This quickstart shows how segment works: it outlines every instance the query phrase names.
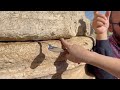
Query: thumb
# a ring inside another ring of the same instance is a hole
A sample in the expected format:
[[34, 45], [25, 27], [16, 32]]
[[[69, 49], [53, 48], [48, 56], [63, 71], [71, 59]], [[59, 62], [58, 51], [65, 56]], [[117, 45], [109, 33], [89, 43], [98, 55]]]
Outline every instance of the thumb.
[[64, 48], [69, 49], [70, 44], [62, 38], [59, 40], [61, 40], [61, 44], [62, 44]]
[[111, 12], [112, 11], [106, 11], [105, 15], [107, 18], [109, 20]]
[[94, 11], [94, 17], [98, 16], [96, 15], [99, 14], [99, 11]]

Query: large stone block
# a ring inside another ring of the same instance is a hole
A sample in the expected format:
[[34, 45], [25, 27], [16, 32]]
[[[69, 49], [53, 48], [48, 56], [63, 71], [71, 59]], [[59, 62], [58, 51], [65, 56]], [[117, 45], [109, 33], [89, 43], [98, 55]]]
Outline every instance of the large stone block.
[[86, 19], [84, 11], [0, 11], [0, 41], [18, 41], [35, 40], [43, 40], [58, 39], [62, 37], [65, 38], [70, 38], [77, 35], [89, 35], [90, 29], [89, 31], [90, 25], [88, 24], [90, 24], [88, 20]]
[[[0, 43], [0, 78], [32, 78], [41, 77], [45, 76], [50, 75], [52, 74], [54, 79], [59, 73], [59, 77], [65, 71], [76, 67], [80, 65], [79, 64], [71, 62], [71, 61], [65, 59], [65, 57], [64, 53], [59, 53], [53, 52], [48, 50], [48, 45], [45, 43], [48, 43], [58, 47], [62, 47], [60, 41], [58, 40], [49, 40], [49, 41], [31, 42], [12, 42]], [[92, 47], [93, 43], [91, 39], [92, 38], [84, 37], [74, 37], [70, 39], [68, 39], [66, 40], [72, 44], [78, 44], [84, 47], [85, 48], [90, 50]]]

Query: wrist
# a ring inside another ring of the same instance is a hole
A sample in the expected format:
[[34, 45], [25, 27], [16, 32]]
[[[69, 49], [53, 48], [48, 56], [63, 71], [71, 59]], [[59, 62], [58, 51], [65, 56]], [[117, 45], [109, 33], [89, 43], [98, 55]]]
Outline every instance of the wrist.
[[107, 40], [108, 38], [107, 33], [102, 33], [104, 34], [96, 34], [96, 39], [99, 40]]
[[84, 54], [83, 51], [81, 55], [79, 55], [79, 60], [80, 58], [81, 62], [88, 63], [89, 61], [92, 56], [93, 52], [88, 51], [87, 49]]
[[96, 57], [96, 52], [89, 52], [87, 55], [85, 60], [84, 61], [85, 63], [93, 65], [92, 64], [95, 62], [93, 61], [97, 59], [95, 59]]

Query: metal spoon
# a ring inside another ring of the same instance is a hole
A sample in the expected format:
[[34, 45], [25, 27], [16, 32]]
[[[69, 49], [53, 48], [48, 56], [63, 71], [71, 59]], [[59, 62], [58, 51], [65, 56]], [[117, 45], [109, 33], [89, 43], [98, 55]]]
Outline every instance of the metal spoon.
[[49, 50], [53, 52], [60, 53], [60, 52], [64, 52], [65, 51], [61, 48], [57, 47], [45, 42], [42, 42], [48, 44], [48, 50]]

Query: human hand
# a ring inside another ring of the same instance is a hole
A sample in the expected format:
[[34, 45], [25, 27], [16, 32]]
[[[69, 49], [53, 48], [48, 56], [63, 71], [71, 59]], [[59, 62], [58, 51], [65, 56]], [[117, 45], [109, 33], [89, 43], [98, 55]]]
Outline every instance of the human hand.
[[80, 46], [75, 44], [72, 45], [70, 44], [62, 38], [61, 40], [61, 44], [62, 44], [64, 49], [65, 49], [66, 54], [66, 58], [73, 62], [77, 63], [84, 62], [84, 58], [87, 54], [88, 52], [89, 51]]
[[109, 27], [109, 19], [111, 12], [110, 11], [106, 11], [106, 13], [104, 14], [99, 13], [99, 11], [94, 11], [94, 18], [92, 24], [93, 29], [95, 30], [96, 34], [103, 34], [103, 33], [107, 34], [107, 31]]

